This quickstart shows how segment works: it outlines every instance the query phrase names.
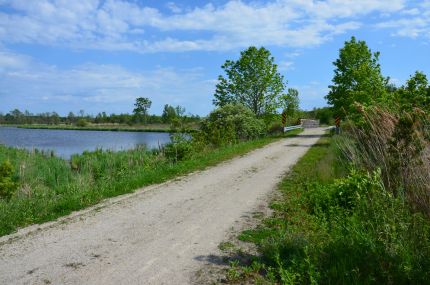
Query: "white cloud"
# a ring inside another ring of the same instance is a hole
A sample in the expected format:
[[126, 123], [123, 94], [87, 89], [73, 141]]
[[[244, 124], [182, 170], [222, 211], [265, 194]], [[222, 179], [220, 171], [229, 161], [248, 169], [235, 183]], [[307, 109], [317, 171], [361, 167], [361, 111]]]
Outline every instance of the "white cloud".
[[[0, 12], [0, 43], [35, 43], [45, 45], [57, 45], [82, 49], [127, 50], [142, 52], [207, 50], [225, 50], [252, 45], [266, 45], [296, 47], [307, 47], [321, 44], [337, 35], [360, 27], [360, 17], [373, 13], [393, 13], [404, 8], [404, 0], [365, 0], [361, 1], [349, 0], [329, 0], [325, 1], [307, 0], [281, 0], [264, 3], [259, 2], [229, 1], [225, 5], [216, 6], [209, 4], [184, 11], [171, 1], [165, 5], [174, 13], [168, 15], [155, 8], [145, 7], [135, 1], [113, 0], [100, 1], [96, 0], [78, 1], [46, 0], [33, 1], [21, 0], [0, 1], [0, 6], [7, 6], [14, 11], [10, 13]], [[187, 34], [193, 33], [192, 40]]]
[[280, 71], [283, 71], [294, 70], [294, 62], [290, 61], [283, 61], [279, 62], [278, 66]]
[[[97, 112], [105, 110], [112, 110], [116, 112], [130, 112], [136, 97], [145, 96], [154, 101], [152, 112], [160, 113], [164, 103], [176, 105], [191, 106], [195, 108], [188, 111], [203, 114], [208, 111], [210, 99], [214, 86], [213, 82], [202, 77], [203, 70], [198, 68], [181, 70], [170, 68], [164, 68], [160, 67], [150, 71], [131, 71], [117, 65], [84, 64], [67, 69], [63, 69], [37, 62], [28, 57], [6, 51], [0, 51], [0, 86], [2, 86], [0, 93], [3, 111], [18, 107], [27, 108], [31, 105], [33, 109], [47, 111], [46, 107], [52, 108], [64, 113], [70, 110], [78, 110], [88, 106], [86, 110], [90, 112]], [[50, 105], [45, 105], [48, 99]]]
[[392, 36], [397, 36], [413, 38], [418, 38], [420, 37], [430, 39], [430, 1], [422, 1], [418, 6], [402, 11], [401, 16], [395, 19], [390, 20], [378, 23], [375, 27], [382, 29], [392, 29]]

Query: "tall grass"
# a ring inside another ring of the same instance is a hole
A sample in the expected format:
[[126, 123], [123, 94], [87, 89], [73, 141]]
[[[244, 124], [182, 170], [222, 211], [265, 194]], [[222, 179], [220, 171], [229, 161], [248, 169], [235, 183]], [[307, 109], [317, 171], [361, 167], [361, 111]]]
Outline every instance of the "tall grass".
[[380, 169], [384, 184], [387, 190], [400, 197], [404, 197], [414, 209], [419, 210], [430, 216], [430, 130], [429, 126], [430, 116], [418, 108], [411, 112], [401, 111], [395, 112], [383, 107], [373, 106], [362, 110], [362, 121], [358, 124], [351, 124], [346, 127], [344, 134], [338, 141], [340, 147], [344, 152], [349, 161], [358, 167], [372, 171]]

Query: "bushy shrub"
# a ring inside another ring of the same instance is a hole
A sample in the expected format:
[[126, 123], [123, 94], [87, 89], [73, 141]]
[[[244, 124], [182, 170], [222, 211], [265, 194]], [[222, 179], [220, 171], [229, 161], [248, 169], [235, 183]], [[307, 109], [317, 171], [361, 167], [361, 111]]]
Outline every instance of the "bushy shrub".
[[18, 186], [18, 184], [17, 183], [13, 181], [13, 170], [12, 165], [7, 159], [0, 164], [0, 198], [2, 198], [9, 199], [15, 192]]
[[264, 134], [265, 130], [264, 122], [258, 119], [250, 109], [240, 104], [228, 104], [219, 108], [218, 108], [210, 113], [207, 119], [202, 122], [201, 128], [202, 138], [213, 145], [219, 145], [232, 144], [242, 140], [247, 140], [256, 138]]
[[181, 161], [190, 157], [195, 150], [193, 147], [193, 143], [192, 142], [186, 135], [182, 134], [175, 134], [171, 136], [171, 142], [165, 145], [164, 144], [163, 151], [166, 158], [173, 162], [176, 162]]
[[81, 118], [77, 121], [76, 125], [79, 127], [85, 127], [89, 124], [88, 123], [85, 119]]

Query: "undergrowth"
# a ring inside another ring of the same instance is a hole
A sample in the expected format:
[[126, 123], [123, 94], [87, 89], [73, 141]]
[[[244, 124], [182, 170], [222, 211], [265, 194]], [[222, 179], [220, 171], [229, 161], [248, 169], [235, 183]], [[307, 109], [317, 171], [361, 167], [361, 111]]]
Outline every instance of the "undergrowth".
[[265, 220], [257, 229], [243, 231], [239, 239], [257, 244], [259, 253], [251, 265], [232, 263], [227, 276], [232, 283], [283, 284], [426, 284], [430, 278], [430, 222], [423, 214], [411, 211], [410, 206], [401, 199], [385, 189], [380, 171], [368, 172], [361, 171], [348, 167], [338, 160], [339, 152], [334, 146], [332, 137], [324, 137], [302, 158], [279, 186], [282, 196], [271, 204], [275, 215]]

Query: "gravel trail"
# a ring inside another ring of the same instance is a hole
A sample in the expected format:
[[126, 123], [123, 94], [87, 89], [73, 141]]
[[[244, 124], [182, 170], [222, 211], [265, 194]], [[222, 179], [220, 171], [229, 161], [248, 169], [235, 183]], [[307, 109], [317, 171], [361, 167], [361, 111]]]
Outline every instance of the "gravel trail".
[[194, 274], [207, 260], [211, 254], [219, 254], [217, 246], [225, 237], [230, 228], [240, 222], [243, 216], [253, 211], [275, 187], [285, 173], [325, 131], [321, 128], [306, 130], [297, 137], [280, 140], [248, 154], [195, 173], [161, 184], [142, 188], [134, 193], [107, 200], [100, 204], [85, 210], [77, 212], [53, 222], [27, 227], [14, 234], [0, 238], [0, 284], [188, 284]]

